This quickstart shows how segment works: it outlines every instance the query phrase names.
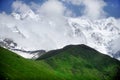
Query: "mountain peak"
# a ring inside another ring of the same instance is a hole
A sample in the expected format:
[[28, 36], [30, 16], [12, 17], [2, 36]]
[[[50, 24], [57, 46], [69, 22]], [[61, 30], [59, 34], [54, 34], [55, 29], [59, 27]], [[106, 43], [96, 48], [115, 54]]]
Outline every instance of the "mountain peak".
[[59, 49], [67, 45], [73, 44], [76, 45], [80, 44], [84, 44], [93, 48], [97, 50], [102, 53], [107, 54], [111, 56], [114, 56], [111, 54], [114, 54], [118, 51], [114, 51], [112, 46], [110, 45], [115, 45], [117, 44], [113, 44], [115, 40], [119, 38], [120, 36], [120, 30], [118, 25], [117, 24], [117, 20], [111, 17], [109, 18], [93, 20], [91, 19], [81, 17], [77, 18], [66, 17], [62, 17], [59, 19], [54, 18], [50, 18], [40, 17], [41, 16], [37, 14], [32, 12], [33, 11], [29, 11], [24, 14], [24, 15], [21, 13], [13, 13], [11, 17], [13, 22], [11, 24], [8, 20], [8, 22], [3, 19], [2, 20], [4, 21], [1, 21], [2, 26], [0, 28], [0, 37], [4, 39], [5, 38], [10, 38], [14, 40], [14, 42], [18, 44], [18, 47], [23, 49], [27, 51], [40, 50], [44, 50], [48, 51], [56, 49]]

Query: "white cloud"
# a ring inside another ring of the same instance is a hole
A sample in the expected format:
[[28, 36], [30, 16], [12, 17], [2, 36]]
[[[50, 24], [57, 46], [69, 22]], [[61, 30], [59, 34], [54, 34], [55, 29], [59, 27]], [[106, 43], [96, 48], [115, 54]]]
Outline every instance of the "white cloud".
[[79, 9], [81, 13], [82, 12], [83, 15], [81, 16], [84, 16], [88, 18], [94, 19], [103, 18], [106, 16], [106, 12], [103, 10], [105, 9], [103, 9], [106, 4], [103, 0], [60, 0], [62, 1], [56, 0], [47, 0], [49, 1], [45, 1], [42, 5], [39, 5], [33, 2], [31, 2], [31, 5], [28, 5], [20, 1], [15, 1], [12, 6], [14, 11], [14, 12], [18, 12], [22, 14], [26, 13], [27, 11], [34, 10], [35, 14], [36, 12], [39, 13], [41, 15], [50, 16], [48, 17], [53, 16], [57, 16], [55, 17], [59, 16], [57, 17], [64, 16], [74, 16], [75, 14], [75, 12], [73, 12], [68, 8], [65, 7], [61, 1], [73, 4], [73, 5], [84, 6], [84, 9], [81, 9], [83, 10]]
[[79, 5], [84, 6], [84, 9], [81, 9], [84, 11], [79, 11], [83, 13], [83, 17], [84, 16], [88, 18], [95, 19], [102, 18], [106, 16], [106, 12], [103, 10], [105, 9], [103, 9], [106, 4], [103, 0], [62, 0], [62, 1], [70, 3], [74, 5], [81, 6]]
[[81, 5], [82, 4], [82, 0], [61, 0], [64, 2], [70, 3], [74, 5]]
[[40, 13], [45, 15], [48, 16], [63, 16], [64, 14], [64, 12], [66, 8], [65, 7], [60, 1], [56, 0], [49, 0], [44, 3], [43, 4], [40, 8], [39, 11]]
[[23, 13], [23, 14], [27, 12], [25, 11], [31, 10], [29, 6], [24, 3], [20, 1], [15, 1], [15, 3], [14, 1], [12, 5], [13, 11], [14, 12]]
[[[2, 34], [0, 36], [1, 37], [7, 37], [11, 38], [21, 46], [27, 49], [28, 47], [30, 50], [37, 49], [42, 49], [49, 50], [57, 48], [63, 47], [63, 45], [67, 44], [68, 36], [66, 38], [66, 34], [68, 34], [69, 28], [70, 27], [66, 26], [66, 19], [64, 17], [64, 12], [66, 8], [64, 7], [62, 3], [56, 0], [48, 0], [50, 1], [46, 1], [43, 5], [40, 5], [40, 6], [36, 4], [28, 5], [20, 1], [15, 1], [12, 6], [13, 7], [13, 11], [15, 14], [12, 13], [12, 15], [16, 15], [20, 17], [22, 17], [22, 19], [20, 18], [15, 19], [13, 16], [5, 14], [0, 14], [0, 19], [1, 17], [0, 24], [0, 29], [2, 30]], [[16, 30], [15, 27], [17, 27], [20, 31], [24, 37], [19, 34]], [[36, 11], [32, 10], [34, 6], [38, 6], [38, 10], [37, 8]], [[38, 14], [37, 11], [40, 10], [40, 11]], [[24, 17], [21, 15], [25, 15]], [[36, 16], [38, 17], [33, 17]], [[38, 18], [37, 20], [35, 19]], [[17, 13], [19, 14], [16, 14]], [[1, 30], [0, 32], [1, 33]]]
[[[12, 38], [18, 43], [23, 47], [33, 49], [42, 49], [49, 50], [62, 47], [69, 44], [73, 43], [80, 43], [81, 39], [79, 37], [77, 38], [73, 38], [72, 31], [65, 18], [66, 14], [68, 16], [74, 15], [74, 13], [72, 12], [63, 5], [63, 3], [58, 0], [49, 0], [47, 1], [41, 5], [40, 5], [33, 3], [30, 5], [28, 5], [20, 1], [15, 1], [12, 6], [13, 7], [13, 11], [14, 13], [18, 13], [17, 16], [22, 17], [20, 16], [26, 14], [27, 18], [26, 16], [25, 19], [15, 19], [13, 16], [5, 14], [0, 14], [0, 37], [2, 36]], [[99, 18], [104, 15], [103, 6], [104, 8], [105, 4], [103, 1], [104, 0], [63, 0], [76, 5], [83, 5], [84, 3], [85, 8], [83, 12], [84, 16], [85, 16], [88, 18], [92, 18], [94, 19]], [[11, 30], [15, 30], [15, 26], [17, 26], [18, 27], [20, 31], [26, 37], [24, 38], [14, 31], [14, 32]], [[27, 13], [30, 11], [32, 13]], [[39, 18], [36, 20], [34, 19]], [[120, 25], [119, 23], [118, 25]]]
[[86, 16], [94, 19], [98, 18], [102, 18], [105, 17], [105, 13], [103, 9], [104, 5], [105, 7], [105, 2], [102, 0], [84, 0], [83, 3], [85, 5], [85, 9], [83, 13], [85, 14], [83, 15], [87, 15]]
[[71, 10], [67, 8], [65, 11], [64, 15], [67, 17], [75, 17], [76, 16], [75, 12], [74, 14], [72, 10], [71, 12]]

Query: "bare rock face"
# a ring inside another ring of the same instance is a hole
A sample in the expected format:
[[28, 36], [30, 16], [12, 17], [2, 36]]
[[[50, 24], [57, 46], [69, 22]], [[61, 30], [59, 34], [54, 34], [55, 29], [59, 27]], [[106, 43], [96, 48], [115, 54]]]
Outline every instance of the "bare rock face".
[[0, 41], [0, 46], [5, 47], [9, 49], [11, 49], [17, 47], [17, 43], [15, 43], [12, 39], [6, 38], [2, 41]]
[[[15, 43], [12, 39], [6, 38], [4, 39], [2, 40], [1, 38], [0, 42], [0, 46], [8, 49], [13, 51], [14, 52], [18, 52], [30, 55], [32, 55], [31, 58], [32, 59], [36, 59], [45, 53], [47, 52], [44, 50], [39, 50], [29, 51], [21, 49], [18, 49], [17, 47], [17, 43]], [[22, 56], [21, 53], [20, 55]]]

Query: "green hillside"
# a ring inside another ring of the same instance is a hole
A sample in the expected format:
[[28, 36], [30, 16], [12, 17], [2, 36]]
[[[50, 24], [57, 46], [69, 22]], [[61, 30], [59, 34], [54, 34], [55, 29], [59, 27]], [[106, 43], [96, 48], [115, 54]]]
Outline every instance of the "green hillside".
[[73, 46], [75, 45], [70, 45], [63, 48], [64, 49], [55, 50], [51, 51], [40, 57], [36, 60], [31, 60], [25, 59], [21, 57], [16, 54], [5, 49], [0, 47], [0, 80], [2, 79], [5, 80], [120, 80], [120, 63], [119, 61], [108, 56], [100, 53], [91, 48], [88, 47], [84, 45], [79, 45]]
[[65, 75], [67, 79], [74, 80], [119, 80], [120, 78], [120, 62], [106, 55], [102, 54], [91, 48], [84, 45], [70, 45], [62, 49], [58, 50], [51, 51], [44, 55], [39, 58], [40, 60], [43, 59], [44, 59], [44, 61], [50, 65], [54, 70], [59, 72]]
[[48, 65], [42, 61], [36, 61], [25, 59], [12, 52], [0, 47], [0, 80], [58, 80], [58, 78], [61, 78], [56, 76], [54, 70], [49, 67], [49, 65]]

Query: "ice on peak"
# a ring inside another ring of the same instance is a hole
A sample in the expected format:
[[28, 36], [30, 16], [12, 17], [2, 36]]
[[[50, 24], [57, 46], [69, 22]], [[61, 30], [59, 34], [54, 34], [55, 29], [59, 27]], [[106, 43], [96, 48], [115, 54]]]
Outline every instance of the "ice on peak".
[[[24, 14], [20, 13], [12, 13], [12, 18], [14, 18], [10, 21], [5, 22], [5, 20], [0, 22], [0, 24], [3, 24], [0, 27], [0, 37], [3, 36], [7, 38], [12, 38], [18, 45], [19, 46], [25, 50], [39, 50], [37, 49], [51, 50], [61, 48], [67, 45], [72, 44], [85, 44], [103, 53], [109, 54], [107, 53], [109, 52], [114, 53], [111, 46], [111, 43], [120, 36], [120, 30], [116, 24], [116, 19], [112, 18], [108, 18], [104, 19], [93, 20], [85, 18], [65, 18], [60, 19], [52, 18], [47, 18], [43, 16], [38, 15], [31, 11], [29, 11]], [[21, 34], [25, 36], [26, 38], [21, 37]], [[14, 21], [11, 23], [9, 22]], [[13, 27], [8, 27], [11, 26]]]

